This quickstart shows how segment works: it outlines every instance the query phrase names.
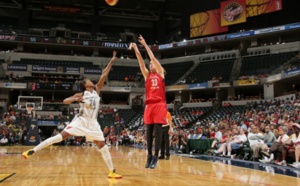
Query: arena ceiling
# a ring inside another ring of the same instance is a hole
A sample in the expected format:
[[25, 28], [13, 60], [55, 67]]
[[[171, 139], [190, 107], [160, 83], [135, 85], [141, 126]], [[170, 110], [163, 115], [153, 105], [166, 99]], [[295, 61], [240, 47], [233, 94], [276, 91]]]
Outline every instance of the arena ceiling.
[[[33, 18], [46, 19], [53, 20], [53, 16], [56, 17], [63, 14], [60, 18], [60, 20], [73, 18], [74, 21], [81, 22], [87, 21], [89, 16], [99, 15], [103, 21], [101, 24], [108, 24], [117, 20], [122, 24], [126, 24], [135, 21], [137, 27], [147, 27], [149, 22], [154, 22], [162, 20], [166, 20], [169, 25], [178, 26], [180, 25], [183, 0], [120, 0], [116, 6], [108, 6], [104, 0], [1, 0], [0, 7], [3, 11], [7, 11], [7, 8], [12, 9], [27, 9], [33, 11]], [[62, 7], [69, 8], [70, 12], [66, 9], [63, 11], [58, 9]], [[139, 24], [139, 21], [142, 21], [146, 24]]]

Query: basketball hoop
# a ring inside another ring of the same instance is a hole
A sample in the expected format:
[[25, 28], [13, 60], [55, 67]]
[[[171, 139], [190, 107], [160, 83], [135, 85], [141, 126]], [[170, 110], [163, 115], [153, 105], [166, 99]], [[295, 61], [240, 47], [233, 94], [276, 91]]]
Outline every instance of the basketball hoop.
[[27, 113], [28, 114], [30, 115], [32, 113], [33, 107], [28, 106], [26, 107]]

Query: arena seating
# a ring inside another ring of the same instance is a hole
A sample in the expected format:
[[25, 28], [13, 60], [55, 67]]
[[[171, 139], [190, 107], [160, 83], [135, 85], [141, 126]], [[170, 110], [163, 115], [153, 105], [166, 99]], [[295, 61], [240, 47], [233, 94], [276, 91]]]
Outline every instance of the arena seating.
[[174, 118], [174, 124], [177, 126], [182, 126], [192, 124], [196, 122], [199, 119], [210, 111], [211, 111], [212, 107], [185, 107], [178, 110], [174, 110], [171, 114]]
[[178, 81], [180, 77], [184, 75], [193, 65], [193, 61], [187, 61], [185, 62], [175, 63], [162, 65], [166, 71], [166, 73], [167, 73], [165, 77], [166, 83], [166, 85], [171, 85], [176, 83], [176, 81]]
[[296, 55], [299, 52], [288, 52], [286, 53], [268, 54], [264, 55], [254, 56], [248, 57], [244, 56], [242, 61], [241, 74], [239, 75], [250, 75], [267, 74], [271, 74], [273, 70], [277, 69], [279, 67]]
[[[201, 62], [188, 76], [192, 79], [196, 79], [195, 81], [196, 83], [200, 83], [205, 82], [212, 79], [214, 77], [212, 76], [222, 77], [222, 80], [225, 81], [229, 80], [229, 79], [232, 69], [235, 59], [230, 59], [228, 60], [224, 60], [208, 62]], [[187, 79], [188, 84], [190, 80], [191, 79]]]
[[93, 63], [92, 62], [74, 61], [55, 60], [54, 60], [36, 59], [23, 58], [19, 61], [13, 61], [13, 64], [22, 64], [35, 65], [39, 65], [56, 66], [61, 66], [74, 67], [78, 67], [95, 68], [99, 68], [99, 66], [97, 65], [93, 65]]
[[137, 66], [113, 66], [111, 71], [110, 72], [108, 76], [109, 80], [124, 81], [125, 79], [125, 77], [134, 77], [134, 79], [139, 71], [140, 73], [140, 68]]
[[245, 107], [243, 106], [233, 106], [229, 107], [222, 107], [219, 109], [215, 111], [203, 118], [202, 122], [201, 120], [201, 125], [207, 125], [205, 124], [209, 121], [215, 123], [227, 117], [229, 117], [231, 121], [238, 121], [240, 118], [245, 112]]

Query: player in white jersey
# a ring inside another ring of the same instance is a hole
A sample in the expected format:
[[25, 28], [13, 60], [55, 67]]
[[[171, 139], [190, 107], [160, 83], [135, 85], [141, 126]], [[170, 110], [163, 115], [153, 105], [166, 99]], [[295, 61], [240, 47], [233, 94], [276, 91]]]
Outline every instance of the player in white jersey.
[[76, 94], [64, 100], [64, 104], [70, 104], [74, 102], [79, 102], [80, 106], [80, 110], [79, 114], [75, 116], [71, 123], [59, 134], [55, 136], [51, 137], [44, 141], [34, 148], [24, 152], [22, 154], [25, 159], [32, 155], [36, 152], [46, 147], [59, 142], [68, 138], [71, 136], [86, 136], [86, 141], [93, 141], [98, 147], [100, 152], [110, 171], [108, 177], [111, 178], [122, 178], [122, 176], [116, 173], [114, 169], [110, 153], [106, 144], [105, 146], [105, 139], [103, 133], [97, 120], [97, 116], [100, 104], [100, 99], [99, 95], [100, 91], [103, 86], [107, 76], [112, 66], [116, 59], [116, 53], [114, 50], [113, 56], [107, 66], [103, 71], [101, 76], [96, 86], [88, 79], [84, 79], [80, 85], [80, 87], [83, 92]]

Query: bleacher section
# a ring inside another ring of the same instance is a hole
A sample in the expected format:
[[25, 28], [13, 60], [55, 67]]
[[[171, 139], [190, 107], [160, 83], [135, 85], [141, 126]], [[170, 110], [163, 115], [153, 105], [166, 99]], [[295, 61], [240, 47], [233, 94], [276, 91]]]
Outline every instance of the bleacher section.
[[111, 71], [110, 72], [108, 76], [109, 80], [124, 81], [125, 77], [127, 77], [131, 76], [136, 77], [137, 73], [140, 72], [140, 68], [137, 66], [113, 66]]
[[279, 67], [296, 55], [299, 52], [286, 52], [288, 53], [269, 54], [257, 56], [253, 56], [251, 57], [247, 56], [243, 57], [241, 70], [241, 74], [239, 75], [252, 75], [267, 74], [271, 74], [273, 70], [277, 69]]
[[180, 127], [195, 123], [197, 120], [203, 117], [209, 112], [211, 111], [212, 107], [186, 107], [178, 110], [174, 110], [171, 114], [174, 118], [174, 123], [176, 126], [180, 126]]
[[[195, 79], [195, 82], [200, 83], [205, 82], [209, 80], [212, 80], [213, 76], [220, 77], [222, 77], [222, 80], [225, 81], [229, 80], [229, 79], [232, 69], [235, 59], [228, 59], [230, 60], [226, 60], [207, 62], [202, 62], [187, 76], [191, 78], [191, 79]], [[187, 83], [191, 83], [189, 78], [188, 80], [187, 78]]]
[[[136, 118], [138, 118], [142, 115], [142, 111], [141, 111], [138, 113], [135, 111], [131, 109], [118, 109], [119, 119], [123, 118], [124, 123], [125, 127], [130, 126], [136, 121]], [[109, 126], [114, 126], [116, 122], [115, 114], [111, 113], [112, 114], [107, 114], [101, 115], [104, 117], [99, 116], [99, 122], [102, 128], [103, 128], [106, 126], [111, 127]]]
[[217, 124], [217, 122], [228, 117], [232, 121], [237, 121], [242, 117], [245, 112], [245, 107], [243, 106], [232, 106], [230, 107], [222, 107], [219, 109], [209, 114], [205, 117], [203, 119], [201, 122], [201, 125], [206, 125], [206, 123], [210, 121], [211, 122]]
[[167, 73], [165, 77], [166, 83], [166, 85], [171, 85], [176, 83], [176, 81], [178, 81], [180, 77], [184, 75], [193, 65], [193, 61], [188, 61], [184, 62], [176, 63], [162, 65], [166, 71]]
[[99, 68], [99, 66], [97, 65], [93, 65], [93, 63], [92, 62], [74, 61], [57, 60], [53, 60], [37, 59], [22, 58], [20, 61], [13, 61], [13, 64], [19, 64], [36, 65], [54, 66], [78, 67], [95, 68]]

